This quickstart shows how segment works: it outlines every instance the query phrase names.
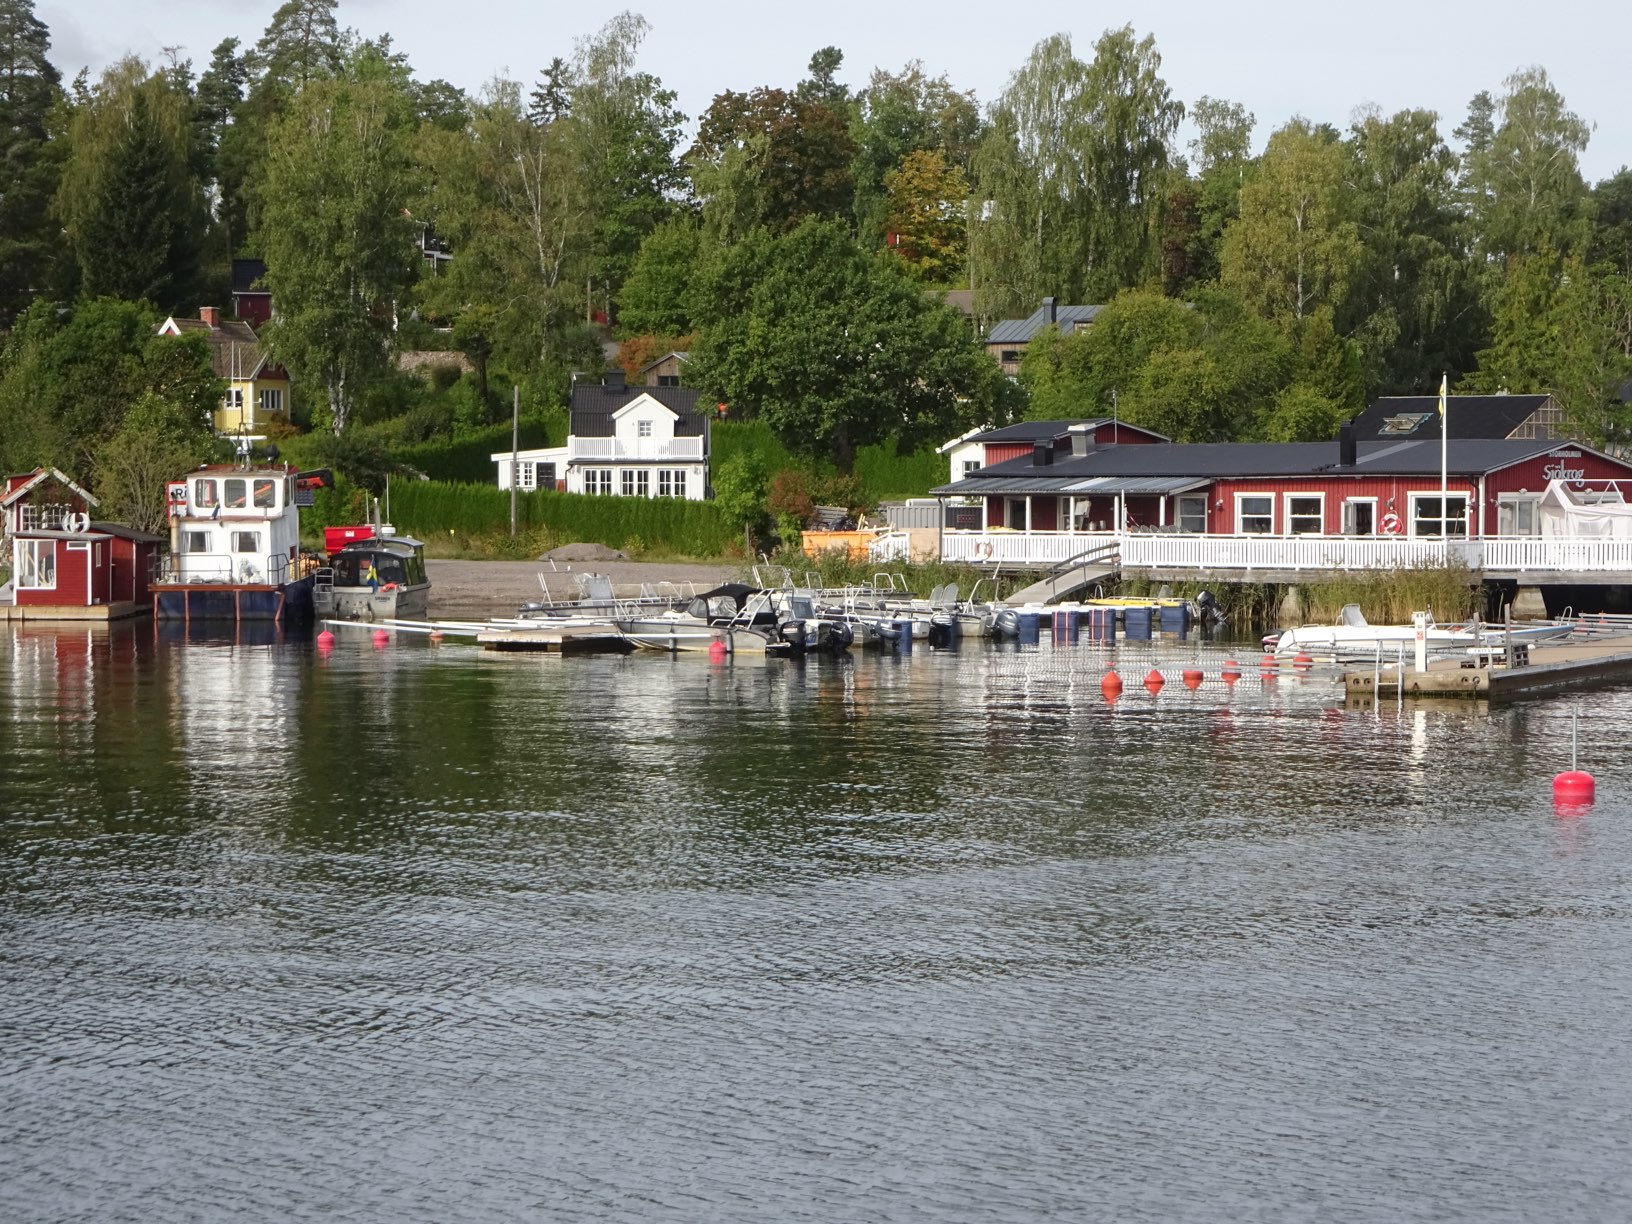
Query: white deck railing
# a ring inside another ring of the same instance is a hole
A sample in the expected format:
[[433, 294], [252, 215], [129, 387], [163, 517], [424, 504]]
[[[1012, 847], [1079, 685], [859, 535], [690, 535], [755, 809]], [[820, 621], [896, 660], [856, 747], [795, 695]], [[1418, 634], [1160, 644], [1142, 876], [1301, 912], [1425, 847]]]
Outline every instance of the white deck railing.
[[669, 440], [644, 439], [632, 444], [613, 437], [575, 437], [570, 440], [569, 459], [689, 460], [696, 461], [703, 459], [703, 439], [699, 437], [682, 437]]
[[1113, 543], [1118, 547], [1123, 567], [1159, 569], [1317, 571], [1429, 566], [1450, 560], [1482, 573], [1520, 575], [1529, 572], [1632, 572], [1632, 539], [1531, 536], [1441, 540], [1434, 538], [1339, 536], [1204, 535], [1169, 532], [946, 532], [941, 553], [944, 560], [1039, 568], [1055, 565]]

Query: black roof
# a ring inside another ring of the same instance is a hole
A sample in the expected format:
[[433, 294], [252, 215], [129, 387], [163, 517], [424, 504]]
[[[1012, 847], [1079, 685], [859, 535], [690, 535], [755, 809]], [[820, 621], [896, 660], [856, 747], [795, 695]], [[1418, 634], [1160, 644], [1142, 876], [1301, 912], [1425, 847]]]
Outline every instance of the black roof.
[[[1448, 402], [1449, 439], [1506, 439], [1538, 410], [1547, 405], [1551, 397], [1543, 394], [1513, 395], [1450, 396]], [[1438, 440], [1440, 436], [1439, 396], [1435, 395], [1380, 397], [1353, 419], [1357, 440], [1389, 438]]]
[[706, 425], [706, 413], [698, 409], [699, 391], [694, 388], [651, 386], [631, 386], [617, 381], [610, 385], [583, 381], [573, 384], [570, 404], [571, 434], [582, 437], [611, 437], [615, 432], [614, 413], [641, 396], [649, 396], [678, 414], [673, 433], [677, 436], [703, 436]]
[[[1442, 449], [1437, 441], [1359, 442], [1354, 467], [1339, 467], [1339, 442], [1291, 443], [1147, 444], [1101, 448], [1085, 456], [1059, 456], [1050, 464], [1037, 465], [1029, 455], [982, 468], [967, 479], [983, 482], [969, 491], [990, 491], [984, 482], [996, 477], [1035, 482], [1041, 478], [1065, 484], [1096, 477], [1183, 477], [1213, 479], [1289, 476], [1419, 476], [1439, 473]], [[1452, 438], [1448, 444], [1447, 471], [1460, 476], [1481, 475], [1574, 443], [1539, 440], [1482, 439], [1462, 440]], [[934, 489], [935, 493], [959, 493], [961, 481]]]
[[234, 258], [231, 262], [231, 290], [235, 293], [255, 292], [260, 293], [269, 292], [263, 287], [257, 287], [255, 283], [266, 275], [267, 268], [263, 260], [252, 258]]
[[1052, 420], [1023, 421], [983, 432], [968, 440], [972, 442], [989, 443], [1051, 441], [1066, 435], [1076, 426], [1082, 426], [1086, 432], [1113, 423], [1149, 437], [1168, 439], [1154, 431], [1105, 417]]

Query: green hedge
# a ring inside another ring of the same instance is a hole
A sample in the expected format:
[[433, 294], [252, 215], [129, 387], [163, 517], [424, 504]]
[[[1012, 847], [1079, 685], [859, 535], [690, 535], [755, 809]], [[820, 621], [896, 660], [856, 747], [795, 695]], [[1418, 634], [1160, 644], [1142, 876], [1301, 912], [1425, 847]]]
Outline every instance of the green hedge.
[[[696, 556], [717, 556], [737, 537], [713, 502], [587, 495], [543, 491], [517, 494], [518, 528], [545, 528], [564, 542], [600, 543], [618, 549], [637, 541], [640, 546]], [[475, 536], [505, 532], [509, 528], [510, 493], [491, 485], [426, 481], [392, 482], [391, 515], [400, 531], [422, 538], [454, 532]]]
[[[433, 481], [461, 483], [496, 483], [496, 470], [491, 454], [510, 449], [512, 442], [511, 426], [507, 423], [493, 426], [458, 441], [435, 441], [396, 449], [392, 457], [402, 464], [424, 474]], [[519, 432], [519, 445], [522, 450], [550, 446], [551, 424], [545, 419], [534, 417], [521, 420]]]

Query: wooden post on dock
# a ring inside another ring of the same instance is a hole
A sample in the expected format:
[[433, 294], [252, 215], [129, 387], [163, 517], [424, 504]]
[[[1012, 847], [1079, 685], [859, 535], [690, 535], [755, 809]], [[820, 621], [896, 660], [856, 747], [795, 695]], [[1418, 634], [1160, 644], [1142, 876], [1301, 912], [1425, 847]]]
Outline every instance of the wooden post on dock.
[[519, 471], [518, 455], [519, 449], [519, 385], [513, 385], [512, 442], [512, 457], [510, 467], [510, 534], [513, 538], [517, 532], [517, 491]]

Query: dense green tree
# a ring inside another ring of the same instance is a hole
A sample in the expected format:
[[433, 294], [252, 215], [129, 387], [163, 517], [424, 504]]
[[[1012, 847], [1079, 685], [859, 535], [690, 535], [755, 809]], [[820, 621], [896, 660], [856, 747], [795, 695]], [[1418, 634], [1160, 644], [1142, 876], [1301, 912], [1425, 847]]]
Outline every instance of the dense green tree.
[[257, 241], [268, 265], [267, 282], [277, 304], [277, 315], [267, 334], [273, 354], [309, 389], [322, 392], [335, 433], [343, 432], [366, 386], [388, 367], [396, 307], [414, 272], [412, 236], [404, 210], [410, 184], [408, 150], [411, 103], [370, 54], [363, 55], [340, 77], [308, 80], [270, 131]]
[[0, 0], [0, 328], [6, 327], [36, 292], [45, 287], [52, 266], [60, 255], [60, 242], [49, 212], [62, 166], [50, 140], [51, 113], [60, 96], [60, 75], [47, 58], [50, 43], [47, 27], [35, 16], [33, 0]]
[[974, 158], [976, 212], [971, 216], [971, 279], [986, 313], [1009, 313], [1028, 308], [1047, 293], [1072, 301], [1101, 301], [1160, 272], [1160, 246], [1157, 223], [1169, 162], [1168, 147], [1184, 111], [1159, 75], [1160, 57], [1151, 38], [1137, 39], [1131, 27], [1107, 31], [1095, 45], [1095, 58], [1086, 65], [1074, 56], [1068, 35], [1056, 35], [1039, 43], [992, 110], [992, 123]]
[[212, 372], [207, 344], [200, 336], [162, 337], [155, 333], [160, 317], [139, 303], [102, 299], [83, 302], [66, 315], [53, 303], [38, 301], [20, 317], [0, 353], [0, 468], [20, 471], [42, 464], [54, 464], [74, 476], [89, 480], [96, 456], [115, 437], [131, 408], [149, 392], [175, 405], [194, 423], [201, 427], [219, 401], [222, 385]]
[[786, 233], [808, 218], [848, 218], [853, 200], [852, 163], [855, 151], [845, 116], [819, 100], [801, 98], [780, 89], [760, 88], [746, 94], [728, 91], [716, 97], [701, 121], [697, 137], [686, 158], [693, 185], [711, 230], [729, 242], [762, 225]]
[[1174, 176], [1167, 199], [1162, 234], [1162, 284], [1170, 296], [1187, 296], [1198, 286], [1218, 277], [1223, 230], [1239, 216], [1241, 191], [1253, 166], [1249, 148], [1255, 117], [1239, 104], [1204, 96], [1196, 101], [1189, 115], [1199, 134], [1190, 143], [1191, 163], [1189, 176]]
[[257, 89], [293, 94], [312, 82], [332, 77], [341, 72], [346, 58], [346, 41], [334, 13], [339, 0], [286, 0], [275, 12], [252, 54], [257, 76]]
[[1446, 370], [1455, 375], [1470, 368], [1483, 321], [1475, 282], [1464, 254], [1465, 232], [1456, 199], [1457, 158], [1439, 136], [1436, 115], [1425, 110], [1403, 111], [1387, 119], [1375, 111], [1363, 113], [1353, 124], [1346, 146], [1352, 205], [1362, 249], [1337, 325], [1357, 340], [1365, 358], [1367, 382], [1375, 393], [1396, 394], [1427, 390]]
[[1617, 396], [1632, 374], [1632, 283], [1608, 265], [1588, 266], [1578, 257], [1561, 258], [1545, 251], [1515, 258], [1492, 297], [1492, 344], [1478, 354], [1478, 369], [1458, 384], [1458, 390], [1479, 393], [1552, 393], [1559, 400], [1576, 431], [1593, 441], [1624, 446], [1632, 441], [1632, 415]]
[[836, 46], [826, 46], [813, 53], [808, 63], [809, 76], [797, 85], [795, 93], [800, 100], [817, 102], [841, 113], [850, 101], [849, 88], [836, 80], [836, 76], [843, 63], [844, 53]]
[[1632, 170], [1623, 167], [1616, 175], [1597, 184], [1592, 194], [1593, 212], [1593, 228], [1588, 257], [1590, 263], [1607, 265], [1623, 277], [1632, 278]]
[[962, 171], [937, 151], [918, 151], [907, 154], [900, 167], [885, 176], [886, 204], [885, 222], [893, 253], [927, 283], [941, 285], [957, 284], [965, 268], [967, 226], [964, 216], [969, 187]]
[[898, 170], [909, 155], [919, 152], [936, 152], [951, 166], [966, 174], [980, 130], [979, 110], [973, 92], [956, 90], [945, 75], [929, 78], [919, 61], [911, 61], [897, 75], [875, 69], [866, 88], [857, 96], [852, 130], [856, 151], [852, 167], [855, 195], [854, 210], [858, 231], [865, 246], [880, 245], [888, 226], [884, 215], [888, 207], [885, 177]]
[[957, 432], [958, 427], [1001, 418], [1009, 409], [1009, 383], [974, 342], [964, 319], [954, 310], [929, 298], [896, 262], [861, 251], [841, 223], [810, 220], [784, 237], [761, 230], [726, 253], [697, 294], [702, 337], [692, 351], [694, 379], [732, 405], [765, 421], [788, 448], [802, 454], [829, 457], [848, 472], [858, 447], [891, 438], [908, 448]]
[[1510, 75], [1498, 100], [1483, 92], [1472, 101], [1468, 119], [1455, 134], [1468, 145], [1463, 160], [1462, 186], [1478, 251], [1490, 259], [1503, 259], [1545, 251], [1577, 254], [1586, 238], [1587, 192], [1577, 162], [1590, 137], [1590, 125], [1570, 111], [1543, 68], [1533, 66]]
[[678, 335], [691, 331], [690, 289], [702, 255], [702, 237], [695, 219], [688, 217], [675, 217], [657, 227], [646, 237], [618, 298], [620, 330], [629, 335], [647, 334]]
[[500, 79], [474, 101], [469, 134], [422, 128], [416, 142], [422, 212], [456, 253], [447, 274], [423, 286], [431, 306], [450, 319], [475, 306], [492, 308], [491, 333], [495, 357], [518, 371], [558, 370], [564, 380], [575, 320], [582, 319], [582, 294], [595, 235], [588, 185], [576, 171], [576, 148], [566, 122], [533, 123], [518, 82]]
[[1298, 117], [1272, 135], [1254, 178], [1241, 189], [1241, 215], [1225, 232], [1221, 259], [1223, 284], [1264, 317], [1290, 322], [1305, 319], [1318, 308], [1343, 309], [1363, 253], [1346, 176], [1344, 152], [1330, 129], [1318, 129]]
[[581, 44], [574, 58], [566, 130], [575, 151], [593, 219], [593, 237], [589, 267], [598, 292], [592, 295], [592, 306], [610, 313], [611, 303], [626, 278], [645, 237], [673, 211], [672, 199], [685, 181], [675, 154], [686, 117], [674, 107], [676, 95], [652, 75], [635, 70], [635, 57], [650, 27], [642, 17], [626, 12], [609, 21], [595, 36]]
[[56, 210], [74, 250], [85, 294], [149, 301], [168, 312], [177, 309], [197, 287], [205, 211], [203, 190], [193, 171], [191, 100], [163, 73], [151, 73], [142, 61], [128, 58], [109, 68], [84, 104], [77, 108], [70, 134], [72, 150], [56, 200]]
[[527, 118], [536, 125], [544, 125], [567, 116], [571, 109], [571, 70], [565, 58], [556, 55], [542, 73], [538, 83], [529, 96]]
[[211, 458], [218, 446], [206, 422], [189, 406], [149, 389], [126, 412], [111, 437], [96, 450], [92, 464], [92, 480], [99, 502], [100, 516], [147, 532], [164, 532], [168, 516], [167, 484]]

